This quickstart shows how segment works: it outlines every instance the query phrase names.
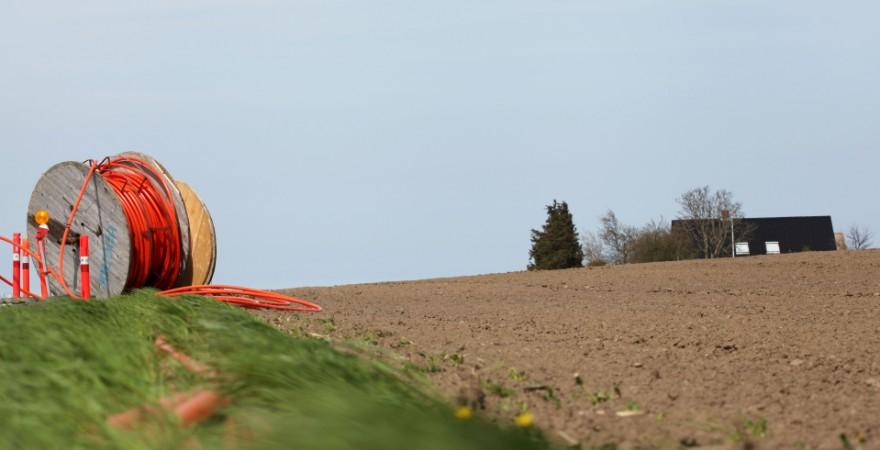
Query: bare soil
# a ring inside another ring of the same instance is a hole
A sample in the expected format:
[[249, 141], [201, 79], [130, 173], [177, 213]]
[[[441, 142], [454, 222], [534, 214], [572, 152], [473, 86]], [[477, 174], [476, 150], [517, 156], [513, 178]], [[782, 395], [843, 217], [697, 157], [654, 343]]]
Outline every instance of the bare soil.
[[681, 447], [842, 449], [841, 433], [857, 448], [880, 449], [880, 251], [848, 251], [769, 256], [723, 260], [675, 262], [555, 271], [527, 272], [432, 280], [289, 290], [296, 296], [320, 303], [326, 312], [308, 317], [266, 312], [256, 313], [289, 333], [328, 337], [337, 342], [369, 342], [402, 357], [425, 374], [453, 402], [467, 402], [500, 421], [508, 421], [524, 408], [535, 414], [536, 425], [554, 440], [587, 448], [613, 442], [622, 448], [676, 448]]

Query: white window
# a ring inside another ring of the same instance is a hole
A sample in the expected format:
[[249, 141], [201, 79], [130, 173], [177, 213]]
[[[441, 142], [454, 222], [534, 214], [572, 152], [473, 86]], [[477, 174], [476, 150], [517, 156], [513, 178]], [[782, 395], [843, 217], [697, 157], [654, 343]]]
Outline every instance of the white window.
[[737, 242], [735, 246], [736, 255], [738, 256], [743, 255], [750, 255], [750, 251], [749, 244], [748, 242]]
[[769, 242], [765, 242], [766, 250], [767, 255], [774, 254], [780, 254], [780, 246], [778, 241], [767, 241]]

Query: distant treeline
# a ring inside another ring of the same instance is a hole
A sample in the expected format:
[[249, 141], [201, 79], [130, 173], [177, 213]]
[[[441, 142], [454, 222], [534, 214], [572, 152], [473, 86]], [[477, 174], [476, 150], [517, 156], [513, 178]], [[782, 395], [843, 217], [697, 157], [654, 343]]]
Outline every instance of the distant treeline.
[[[599, 229], [579, 235], [567, 203], [554, 201], [547, 208], [547, 219], [541, 230], [532, 230], [529, 270], [541, 270], [603, 265], [637, 263], [731, 256], [731, 228], [738, 240], [747, 241], [754, 231], [745, 221], [741, 203], [734, 200], [732, 193], [726, 190], [713, 191], [708, 185], [689, 190], [676, 198], [679, 208], [677, 227], [672, 227], [662, 217], [639, 227], [622, 223], [611, 209], [599, 218]], [[873, 235], [865, 226], [853, 225], [845, 236], [852, 249], [870, 248]]]

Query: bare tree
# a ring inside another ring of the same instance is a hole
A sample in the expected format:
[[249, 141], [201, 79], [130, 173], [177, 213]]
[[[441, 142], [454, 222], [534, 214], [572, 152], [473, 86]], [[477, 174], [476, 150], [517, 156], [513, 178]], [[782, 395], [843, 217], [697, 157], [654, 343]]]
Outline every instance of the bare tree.
[[632, 244], [638, 234], [638, 230], [634, 227], [620, 223], [613, 211], [609, 210], [605, 215], [600, 218], [601, 227], [599, 235], [601, 239], [611, 252], [610, 258], [613, 263], [622, 264], [628, 263], [630, 258]]
[[[732, 193], [725, 190], [712, 191], [707, 185], [685, 192], [677, 200], [681, 208], [679, 215], [682, 225], [698, 250], [701, 257], [706, 258], [715, 258], [729, 253], [731, 226], [732, 221], [738, 239], [745, 239], [749, 233], [741, 219], [744, 217], [741, 203], [734, 201]], [[722, 219], [722, 215], [725, 210], [729, 212], [729, 219]]]
[[583, 253], [588, 266], [601, 266], [608, 263], [607, 251], [603, 242], [597, 234], [593, 232], [587, 232], [582, 235], [582, 241]]
[[865, 226], [861, 226], [857, 224], [852, 224], [847, 233], [846, 238], [849, 244], [849, 247], [856, 250], [870, 248], [872, 245], [873, 232]]

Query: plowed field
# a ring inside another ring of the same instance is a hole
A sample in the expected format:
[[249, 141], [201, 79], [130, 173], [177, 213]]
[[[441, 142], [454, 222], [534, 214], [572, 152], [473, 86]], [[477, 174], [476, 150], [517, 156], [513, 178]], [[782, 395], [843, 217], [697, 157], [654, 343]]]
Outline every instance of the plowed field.
[[260, 312], [261, 316], [289, 332], [378, 345], [428, 376], [452, 401], [466, 402], [504, 422], [527, 408], [550, 438], [587, 448], [613, 442], [622, 448], [724, 447], [843, 449], [842, 433], [855, 448], [880, 448], [880, 251], [848, 251], [754, 257], [731, 260], [692, 261], [539, 272], [525, 272], [445, 279], [289, 290], [294, 295], [321, 303], [326, 312], [308, 317]]

